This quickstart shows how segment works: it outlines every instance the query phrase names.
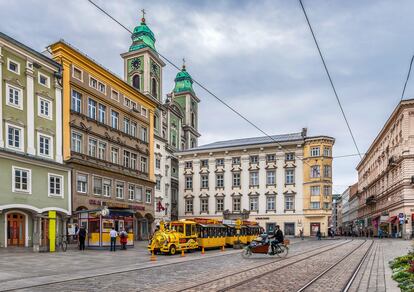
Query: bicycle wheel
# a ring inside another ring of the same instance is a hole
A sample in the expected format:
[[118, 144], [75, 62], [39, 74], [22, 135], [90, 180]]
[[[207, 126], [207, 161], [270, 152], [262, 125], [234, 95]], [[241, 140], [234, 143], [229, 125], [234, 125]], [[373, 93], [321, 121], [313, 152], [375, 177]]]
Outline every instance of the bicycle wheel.
[[245, 258], [249, 258], [252, 254], [252, 252], [250, 248], [248, 247], [247, 247], [243, 249], [242, 253], [242, 257]]
[[286, 257], [288, 254], [288, 247], [284, 245], [278, 245], [277, 250], [277, 252], [276, 252], [279, 257]]

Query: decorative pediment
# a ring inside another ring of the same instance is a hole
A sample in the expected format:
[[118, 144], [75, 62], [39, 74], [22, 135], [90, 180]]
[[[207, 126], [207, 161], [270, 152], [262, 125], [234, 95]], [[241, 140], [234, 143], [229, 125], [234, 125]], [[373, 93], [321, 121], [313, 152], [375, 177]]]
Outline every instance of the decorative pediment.
[[53, 129], [42, 127], [37, 127], [36, 130], [42, 132], [52, 135], [55, 135], [55, 133]]
[[22, 121], [16, 118], [12, 117], [9, 117], [4, 119], [6, 122], [10, 122], [23, 127], [25, 126], [25, 123]]
[[184, 199], [194, 199], [194, 195], [189, 193], [189, 194], [184, 195]]
[[208, 198], [211, 196], [209, 194], [205, 193], [201, 193], [199, 196], [199, 198]]
[[200, 170], [199, 174], [209, 174], [210, 171], [208, 169], [204, 168]]
[[272, 190], [273, 191], [269, 191], [264, 194], [267, 196], [273, 196], [277, 195], [277, 192], [276, 192]]
[[223, 193], [216, 193], [214, 196], [214, 197], [219, 198], [224, 198], [225, 196], [225, 194]]
[[242, 193], [236, 192], [235, 192], [231, 194], [231, 197], [242, 197]]
[[256, 197], [261, 196], [259, 195], [261, 194], [256, 191], [252, 191], [254, 192], [249, 192], [248, 195], [250, 197]]
[[298, 192], [296, 192], [292, 190], [286, 190], [286, 191], [282, 193], [285, 195], [294, 195]]

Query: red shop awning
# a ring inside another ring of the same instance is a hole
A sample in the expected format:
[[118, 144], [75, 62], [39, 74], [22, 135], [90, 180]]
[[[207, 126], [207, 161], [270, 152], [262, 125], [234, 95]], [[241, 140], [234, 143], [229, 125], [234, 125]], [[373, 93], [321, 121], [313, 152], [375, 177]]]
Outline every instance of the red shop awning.
[[387, 222], [391, 222], [391, 223], [395, 221], [397, 218], [397, 216], [391, 216], [387, 221]]

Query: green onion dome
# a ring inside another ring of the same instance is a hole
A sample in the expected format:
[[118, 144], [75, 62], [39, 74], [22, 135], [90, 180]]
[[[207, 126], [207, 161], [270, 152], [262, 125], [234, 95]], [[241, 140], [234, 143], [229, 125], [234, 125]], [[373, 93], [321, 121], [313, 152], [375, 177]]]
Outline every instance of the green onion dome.
[[194, 92], [192, 85], [193, 83], [192, 77], [190, 75], [186, 70], [185, 65], [183, 65], [182, 70], [178, 73], [177, 74], [175, 80], [175, 86], [173, 90], [174, 93], [178, 93], [187, 91]]
[[129, 51], [135, 51], [144, 48], [144, 47], [148, 47], [156, 51], [155, 46], [155, 42], [156, 40], [153, 33], [150, 28], [146, 25], [144, 16], [142, 17], [140, 25], [135, 27], [135, 28], [131, 37], [132, 41], [132, 45], [130, 46]]

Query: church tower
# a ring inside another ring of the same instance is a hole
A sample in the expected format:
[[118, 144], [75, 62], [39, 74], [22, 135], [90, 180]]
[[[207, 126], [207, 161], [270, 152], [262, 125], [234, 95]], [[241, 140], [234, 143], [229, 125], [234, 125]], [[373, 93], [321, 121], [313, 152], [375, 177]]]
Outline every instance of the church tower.
[[186, 69], [185, 60], [183, 60], [183, 65], [181, 71], [177, 73], [175, 80], [175, 84], [174, 88], [172, 92], [169, 96], [171, 97], [173, 101], [181, 107], [183, 114], [183, 119], [182, 123], [183, 133], [184, 138], [181, 146], [181, 150], [184, 150], [197, 147], [198, 145], [198, 139], [200, 135], [198, 131], [198, 104], [200, 101], [196, 95], [193, 89], [193, 82], [192, 78]]
[[145, 10], [142, 10], [143, 15], [140, 24], [134, 28], [133, 34], [131, 35], [132, 43], [128, 52], [121, 54], [121, 55], [124, 60], [124, 80], [131, 85], [143, 93], [149, 95], [162, 102], [162, 68], [166, 65], [160, 58], [156, 50], [155, 45], [156, 40], [154, 35], [150, 28], [147, 26], [145, 18]]

